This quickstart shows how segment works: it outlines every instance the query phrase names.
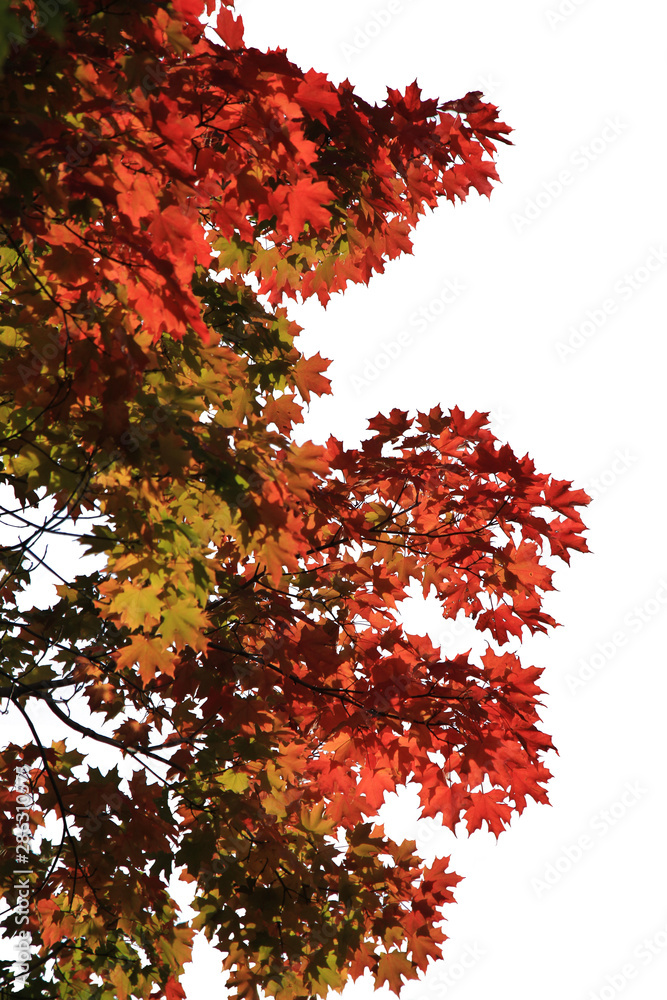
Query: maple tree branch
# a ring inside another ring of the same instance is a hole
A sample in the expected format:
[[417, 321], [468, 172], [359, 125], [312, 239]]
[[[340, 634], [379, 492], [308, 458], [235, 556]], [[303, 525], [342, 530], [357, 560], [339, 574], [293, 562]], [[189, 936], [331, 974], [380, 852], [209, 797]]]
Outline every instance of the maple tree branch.
[[[33, 696], [48, 699], [48, 692], [54, 688], [79, 685], [84, 682], [66, 678], [27, 683], [15, 679], [0, 668], [0, 674], [12, 680], [12, 685], [0, 689], [0, 697], [7, 697], [11, 700], [18, 684], [20, 689], [15, 696]], [[215, 718], [215, 712], [208, 720], [204, 720], [190, 737], [182, 736], [176, 729], [176, 736], [158, 745], [150, 745], [145, 748], [133, 748], [110, 737], [104, 737], [105, 740], [111, 740], [111, 744], [130, 753], [146, 754], [157, 749], [165, 749], [185, 744], [195, 747], [193, 736]], [[135, 693], [141, 697], [150, 697], [150, 693], [139, 687], [128, 673], [122, 676], [123, 682], [134, 689]], [[4, 622], [11, 628], [21, 628], [39, 640], [44, 640], [43, 636], [22, 622]], [[151, 704], [150, 710], [160, 716], [166, 721], [171, 723], [168, 713], [160, 707]], [[106, 665], [102, 657], [85, 653], [86, 659]], [[71, 652], [70, 648], [60, 642], [51, 640], [49, 645]], [[68, 725], [76, 727], [76, 722], [67, 715]], [[164, 759], [154, 755], [155, 759], [165, 763]], [[146, 710], [146, 704], [141, 705]], [[150, 771], [158, 776], [155, 771]], [[170, 760], [170, 766], [174, 766]]]
[[[17, 697], [28, 696], [39, 693], [45, 690], [56, 688], [74, 686], [78, 684], [78, 681], [63, 678], [46, 681], [40, 681], [27, 684], [18, 680], [13, 680], [11, 686], [0, 686], [0, 698], [7, 697], [13, 701], [15, 691]], [[12, 676], [0, 668], [0, 674], [8, 678]], [[16, 691], [16, 687], [21, 689]]]
[[[186, 768], [181, 768], [170, 760], [153, 753], [151, 748], [131, 747], [127, 744], [90, 729], [66, 714], [50, 696], [49, 691], [54, 688], [78, 686], [82, 682], [66, 678], [26, 683], [13, 678], [5, 671], [0, 669], [0, 674], [12, 680], [12, 684], [0, 688], [0, 697], [7, 697], [23, 714], [23, 709], [17, 699], [21, 697], [36, 697], [45, 702], [53, 713], [70, 727], [92, 739], [114, 747], [133, 756], [146, 756], [185, 773]], [[177, 741], [165, 745], [180, 745], [189, 741], [179, 735]], [[52, 644], [67, 649], [59, 643]], [[159, 777], [156, 772], [150, 769], [152, 773]]]
[[[431, 725], [420, 719], [408, 719], [396, 713], [370, 708], [346, 694], [346, 689], [312, 684], [291, 674], [286, 674], [272, 663], [266, 663], [268, 667], [276, 672], [286, 680], [289, 680], [314, 692], [327, 695], [332, 695], [342, 702], [350, 704], [368, 714], [375, 717], [390, 718], [405, 723], [420, 725]], [[451, 700], [462, 700], [457, 696], [452, 696]], [[368, 694], [373, 693], [369, 690]]]
[[[403, 507], [399, 509], [395, 509], [382, 520], [368, 529], [371, 533], [381, 530], [384, 524], [395, 520], [396, 515], [407, 514], [416, 507], [420, 505], [421, 501], [417, 500], [412, 504], [407, 507]], [[407, 479], [396, 501], [392, 501], [392, 503], [397, 504], [407, 484]]]
[[[28, 965], [28, 978], [32, 978], [32, 974], [52, 960], [59, 952], [66, 948], [71, 948], [74, 950], [83, 950], [74, 944], [69, 937], [51, 945], [43, 956], [32, 955]], [[60, 990], [57, 984], [53, 984], [54, 988], [53, 992], [49, 992], [48, 996], [53, 1000], [60, 996]], [[40, 989], [44, 990], [47, 984], [40, 983]], [[0, 994], [3, 1000], [5, 1000], [4, 994]], [[43, 992], [40, 996], [40, 1000], [42, 1000]]]
[[[56, 534], [60, 537], [72, 537], [78, 539], [82, 538], [80, 533], [64, 531], [48, 526], [54, 518], [52, 517], [48, 518], [43, 525], [37, 525], [21, 515], [16, 511], [10, 510], [0, 505], [0, 513], [21, 521], [25, 525], [35, 529], [35, 533], [32, 537], [39, 537], [39, 535], [46, 533]], [[58, 520], [67, 520], [69, 515], [65, 512], [64, 516], [61, 511], [58, 511]], [[12, 548], [12, 546], [7, 546], [7, 548]], [[14, 526], [7, 525], [9, 528]]]
[[172, 767], [185, 773], [186, 769], [175, 764], [171, 761], [163, 758], [149, 750], [141, 748], [135, 748], [93, 730], [75, 720], [62, 711], [58, 705], [45, 693], [36, 695], [43, 699], [53, 713], [62, 721], [66, 723], [69, 727], [94, 740], [111, 746], [133, 757], [147, 756], [166, 766]]
[[398, 534], [405, 534], [409, 537], [432, 537], [438, 539], [460, 534], [476, 534], [484, 531], [495, 523], [499, 513], [511, 498], [508, 496], [485, 524], [475, 529], [456, 529], [440, 533], [435, 531], [431, 532], [403, 531], [398, 529], [393, 533]]
[[29, 555], [41, 565], [49, 572], [60, 580], [62, 584], [69, 585], [68, 581], [47, 563], [44, 559], [37, 555], [37, 554], [32, 547], [28, 547], [25, 551], [29, 552]]
[[[11, 333], [4, 338], [0, 398], [7, 428], [6, 461], [0, 481], [15, 489], [17, 511], [1, 514], [17, 544], [1, 550], [7, 668], [21, 679], [0, 673], [0, 694], [36, 718], [44, 701], [47, 724], [85, 750], [83, 756], [59, 742], [45, 752], [52, 772], [41, 769], [37, 749], [24, 748], [32, 785], [48, 804], [41, 866], [61, 912], [44, 907], [34, 916], [58, 966], [43, 973], [85, 997], [105, 990], [176, 996], [187, 946], [158, 885], [173, 871], [175, 849], [198, 876], [204, 928], [226, 946], [238, 993], [252, 997], [289, 963], [286, 994], [325, 993], [371, 954], [377, 983], [383, 934], [397, 951], [411, 942], [400, 921], [417, 898], [427, 945], [433, 943], [440, 874], [419, 890], [411, 854], [368, 860], [389, 838], [367, 836], [350, 789], [363, 774], [375, 792], [413, 772], [427, 799], [448, 789], [431, 751], [459, 760], [465, 790], [480, 772], [506, 780], [510, 760], [535, 766], [530, 672], [502, 686], [503, 665], [448, 664], [393, 616], [409, 582], [432, 580], [446, 610], [479, 613], [510, 590], [511, 577], [488, 570], [502, 534], [536, 533], [531, 511], [544, 479], [506, 449], [489, 461], [484, 449], [497, 439], [459, 411], [377, 417], [370, 446], [339, 447], [341, 470], [319, 465], [329, 451], [313, 443], [294, 453], [302, 399], [322, 394], [325, 381], [313, 358], [304, 368], [285, 300], [317, 294], [321, 301], [350, 281], [365, 283], [391, 257], [406, 251], [416, 220], [442, 196], [488, 193], [490, 139], [504, 127], [489, 110], [472, 116], [480, 132], [422, 100], [416, 84], [377, 107], [321, 75], [304, 74], [283, 54], [246, 47], [232, 9], [220, 11], [220, 42], [206, 36], [193, 4], [85, 0], [78, 19], [66, 14], [65, 40], [39, 29], [33, 42], [6, 54], [11, 147], [27, 180], [17, 198], [4, 198], [0, 212], [25, 253], [3, 251]], [[76, 531], [107, 566], [88, 575], [64, 562], [62, 598], [24, 612], [20, 592], [48, 567], [58, 571], [51, 537]], [[311, 851], [326, 842], [318, 816], [299, 827], [300, 806], [333, 807], [360, 851], [318, 880]], [[349, 880], [350, 911], [333, 918], [310, 884], [335, 896], [341, 877]], [[335, 953], [316, 944], [322, 917], [352, 933]], [[151, 401], [169, 409], [169, 426], [141, 432]], [[96, 769], [100, 743], [119, 752], [113, 780]], [[289, 791], [285, 816], [263, 800], [267, 784]], [[248, 485], [245, 510], [230, 472], [248, 476], [258, 469], [263, 486]], [[475, 812], [496, 827], [505, 810], [488, 797]], [[234, 860], [224, 881], [204, 867], [219, 854]], [[218, 285], [206, 265], [215, 252], [231, 274]], [[100, 825], [82, 820], [89, 798], [104, 803]], [[26, 516], [43, 490], [58, 512]], [[44, 94], [60, 130], [55, 144], [43, 112]], [[405, 949], [420, 972], [429, 948]], [[450, 110], [488, 109], [468, 97]], [[388, 954], [386, 982], [395, 983], [399, 969]], [[34, 3], [16, 0], [36, 29]], [[275, 951], [265, 959], [261, 937], [267, 930]], [[105, 530], [77, 520], [91, 510]], [[510, 490], [509, 505], [480, 527]], [[540, 580], [541, 561], [532, 550], [527, 560]], [[126, 445], [125, 429], [137, 432], [142, 446]], [[21, 81], [35, 76], [37, 89], [22, 94]], [[327, 950], [329, 971], [310, 960]], [[535, 787], [534, 772], [522, 774], [523, 788]], [[490, 631], [502, 634], [505, 610]], [[273, 766], [285, 780], [267, 782]]]

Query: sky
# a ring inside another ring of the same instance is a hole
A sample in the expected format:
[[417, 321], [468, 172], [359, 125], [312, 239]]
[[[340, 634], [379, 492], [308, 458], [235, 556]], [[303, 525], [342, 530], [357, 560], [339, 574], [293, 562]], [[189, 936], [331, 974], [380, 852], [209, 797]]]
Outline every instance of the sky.
[[[521, 455], [529, 452], [538, 469], [586, 490], [595, 500], [585, 515], [591, 555], [574, 555], [570, 567], [557, 561], [556, 592], [548, 594], [544, 607], [563, 627], [523, 642], [522, 662], [543, 667], [543, 725], [560, 751], [549, 755], [551, 807], [532, 803], [498, 840], [485, 832], [451, 834], [433, 821], [417, 821], [416, 796], [391, 796], [381, 814], [393, 839], [415, 838], [426, 859], [446, 855], [463, 879], [446, 911], [448, 942], [422, 981], [406, 984], [402, 1000], [477, 1000], [481, 996], [515, 1000], [652, 1000], [664, 996], [667, 977], [667, 881], [663, 723], [667, 686], [663, 635], [667, 618], [667, 543], [660, 519], [664, 515], [667, 475], [663, 454], [667, 208], [663, 184], [666, 10], [646, 0], [630, 5], [613, 0], [479, 0], [465, 5], [436, 0], [339, 0], [333, 4], [240, 0], [248, 45], [285, 48], [295, 63], [351, 82], [368, 101], [382, 101], [387, 87], [404, 88], [416, 78], [426, 96], [449, 100], [480, 89], [513, 128], [513, 146], [498, 150], [500, 181], [489, 200], [473, 195], [462, 205], [443, 204], [417, 226], [413, 254], [391, 262], [367, 287], [352, 286], [323, 309], [315, 300], [289, 310], [303, 328], [299, 348], [331, 358], [332, 395], [313, 402], [300, 437], [323, 441], [332, 432], [352, 447], [366, 432], [368, 418], [393, 409], [463, 408], [490, 412], [492, 431]], [[409, 632], [428, 632], [452, 656], [479, 640], [461, 622], [444, 622], [432, 602], [406, 601], [401, 610]], [[188, 1000], [226, 996], [219, 955], [199, 940], [184, 980]], [[361, 980], [344, 990], [346, 1000], [371, 997], [371, 980]]]
[[[366, 100], [383, 101], [387, 86], [403, 88], [417, 78], [425, 96], [449, 100], [480, 89], [513, 128], [513, 146], [499, 148], [500, 181], [490, 199], [473, 196], [463, 205], [444, 204], [419, 223], [412, 255], [393, 261], [367, 287], [350, 287], [324, 309], [314, 300], [290, 313], [304, 328], [300, 348], [332, 359], [333, 395], [313, 402], [302, 436], [322, 441], [332, 432], [353, 446], [366, 432], [368, 418], [397, 406], [412, 411], [437, 405], [490, 411], [494, 433], [543, 470], [585, 489], [595, 498], [585, 516], [591, 553], [559, 566], [545, 607], [563, 626], [523, 644], [523, 663], [543, 666], [543, 724], [560, 751], [549, 755], [551, 807], [532, 803], [497, 841], [491, 834], [441, 831], [433, 821], [419, 822], [413, 797], [393, 798], [382, 811], [391, 836], [414, 838], [427, 857], [447, 854], [463, 880], [446, 910], [448, 942], [423, 981], [405, 985], [403, 1000], [476, 1000], [483, 995], [516, 1000], [654, 1000], [665, 995], [667, 976], [667, 864], [665, 857], [664, 703], [667, 692], [664, 639], [667, 605], [667, 544], [662, 526], [667, 479], [664, 457], [665, 295], [667, 268], [667, 204], [663, 186], [666, 10], [656, 3], [591, 0], [482, 0], [460, 5], [441, 0], [341, 0], [331, 5], [245, 0], [239, 4], [250, 45], [286, 48], [293, 62], [351, 82]], [[461, 623], [444, 623], [433, 606], [414, 600], [401, 609], [411, 631], [429, 631], [449, 653], [470, 647]], [[221, 996], [215, 956], [199, 946], [185, 980], [188, 1000]], [[371, 997], [369, 979], [345, 988], [345, 1000]]]

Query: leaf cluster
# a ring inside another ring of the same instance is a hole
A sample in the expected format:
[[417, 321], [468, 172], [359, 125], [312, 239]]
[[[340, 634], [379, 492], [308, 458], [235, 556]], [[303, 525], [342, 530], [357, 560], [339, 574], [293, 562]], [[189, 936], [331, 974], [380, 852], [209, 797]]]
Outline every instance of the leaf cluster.
[[[15, 842], [16, 767], [28, 766], [35, 805], [25, 816], [36, 835], [30, 860], [33, 995], [89, 1000], [184, 997], [180, 981], [197, 929], [220, 947], [237, 997], [315, 998], [366, 972], [396, 992], [440, 954], [442, 910], [459, 880], [443, 858], [426, 867], [412, 842], [394, 843], [372, 819], [388, 793], [410, 782], [418, 786], [422, 815], [499, 833], [528, 800], [546, 801], [544, 754], [552, 744], [538, 724], [539, 668], [523, 666], [506, 644], [556, 624], [541, 606], [553, 578], [548, 562], [586, 549], [579, 509], [587, 495], [543, 473], [493, 437], [485, 414], [435, 408], [412, 419], [399, 410], [374, 418], [362, 446], [296, 444], [294, 432], [311, 397], [330, 392], [326, 359], [301, 355], [285, 303], [314, 295], [324, 304], [350, 282], [364, 282], [412, 245], [408, 234], [438, 199], [491, 193], [496, 145], [510, 131], [477, 93], [443, 104], [423, 99], [416, 83], [377, 107], [313, 70], [304, 73], [281, 52], [246, 48], [240, 19], [227, 2], [217, 14], [215, 41], [203, 29], [199, 0], [60, 4], [50, 21], [31, 0], [16, 0], [0, 18], [29, 28], [30, 44], [10, 39], [0, 89], [0, 362], [0, 514], [8, 539], [0, 548], [2, 653], [0, 694], [31, 734], [25, 746], [10, 743], [0, 755], [2, 843]], [[484, 656], [444, 658], [428, 637], [406, 634], [396, 609], [415, 587], [438, 599], [445, 619], [464, 613], [490, 641]], [[167, 885], [175, 873], [194, 887], [195, 921], [184, 921]], [[0, 855], [0, 888], [19, 927], [11, 849]], [[32, 588], [44, 573], [55, 586], [55, 597], [39, 604]], [[73, 547], [95, 561], [84, 573], [71, 558]]]

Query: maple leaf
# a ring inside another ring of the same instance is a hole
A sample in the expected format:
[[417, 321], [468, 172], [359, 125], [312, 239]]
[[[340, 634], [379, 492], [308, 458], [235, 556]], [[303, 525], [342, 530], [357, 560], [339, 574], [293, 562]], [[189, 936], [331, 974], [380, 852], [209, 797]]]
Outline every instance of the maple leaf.
[[376, 987], [388, 984], [390, 990], [398, 996], [404, 981], [418, 978], [416, 970], [405, 954], [395, 951], [380, 958], [375, 979]]
[[424, 934], [420, 936], [415, 935], [409, 939], [409, 943], [412, 960], [418, 969], [426, 969], [432, 959], [435, 960], [442, 957], [440, 944], [432, 939], [429, 935]]
[[586, 505], [591, 502], [591, 497], [582, 490], [571, 490], [572, 483], [568, 481], [561, 481], [551, 478], [544, 491], [545, 503], [568, 518], [577, 518], [576, 507]]
[[159, 208], [153, 183], [150, 178], [142, 174], [130, 175], [131, 186], [123, 189], [118, 194], [117, 201], [119, 209], [128, 216], [133, 225], [140, 226], [141, 219], [154, 213]]
[[326, 124], [327, 115], [334, 115], [339, 111], [341, 106], [340, 99], [335, 89], [325, 74], [310, 70], [304, 76], [295, 93], [295, 100], [313, 117], [318, 119]]
[[501, 644], [508, 643], [510, 634], [521, 638], [521, 624], [511, 609], [504, 604], [500, 604], [498, 607], [481, 613], [477, 619], [475, 627], [480, 630], [488, 629], [496, 640]]
[[297, 559], [298, 547], [293, 536], [283, 531], [278, 531], [277, 535], [270, 535], [264, 538], [258, 545], [257, 553], [265, 565], [269, 577], [275, 585], [279, 583], [285, 567], [294, 571], [298, 569], [298, 563]]
[[322, 395], [330, 393], [331, 381], [320, 374], [327, 369], [332, 362], [327, 359], [323, 359], [319, 353], [307, 358], [301, 358], [294, 370], [293, 377], [300, 394], [306, 402], [310, 402], [311, 394]]
[[371, 810], [377, 810], [384, 803], [386, 791], [395, 791], [395, 782], [389, 771], [378, 769], [370, 773], [363, 776], [357, 786], [358, 793], [363, 795]]
[[333, 194], [327, 182], [323, 181], [313, 181], [308, 178], [301, 178], [287, 191], [287, 210], [285, 218], [291, 232], [302, 233], [307, 222], [311, 230], [329, 226], [331, 211], [328, 206], [333, 200]]
[[579, 518], [557, 518], [550, 522], [549, 540], [551, 548], [553, 554], [560, 557], [564, 561], [569, 564], [570, 560], [570, 549], [585, 552], [590, 552], [586, 540], [581, 536], [582, 524]]
[[[458, 782], [448, 785], [438, 781], [435, 788], [424, 789], [422, 814], [424, 817], [435, 816], [441, 812], [443, 824], [455, 832], [457, 824], [465, 807], [470, 803], [470, 795], [465, 785]], [[424, 796], [428, 796], [425, 802]]]
[[171, 976], [170, 976], [165, 985], [165, 1000], [185, 1000], [186, 996], [184, 988]]
[[110, 592], [114, 594], [110, 604], [110, 609], [113, 613], [118, 615], [122, 622], [132, 629], [149, 624], [156, 624], [160, 619], [162, 613], [161, 588], [157, 585], [123, 589], [118, 591], [115, 584], [99, 588], [102, 593]]
[[177, 650], [182, 649], [186, 644], [198, 648], [205, 648], [205, 640], [202, 646], [201, 633], [207, 622], [207, 618], [203, 610], [184, 601], [177, 601], [169, 604], [162, 611], [160, 630], [164, 643], [168, 648], [173, 644]]
[[223, 4], [218, 11], [215, 28], [222, 41], [232, 49], [237, 49], [243, 46], [243, 41], [244, 29], [243, 20], [240, 15], [234, 16], [228, 6]]
[[304, 806], [301, 811], [301, 824], [305, 830], [320, 835], [330, 833], [334, 827], [333, 820], [324, 819], [324, 803], [317, 803], [310, 811]]
[[300, 404], [294, 400], [293, 396], [287, 393], [283, 393], [280, 397], [270, 399], [264, 411], [264, 415], [268, 425], [274, 423], [282, 434], [289, 431], [294, 424], [303, 422], [302, 408]]
[[507, 564], [510, 571], [524, 587], [530, 590], [537, 587], [543, 590], [550, 590], [554, 589], [551, 583], [553, 571], [539, 562], [535, 545], [530, 542], [522, 542], [519, 547], [510, 557]]
[[465, 817], [470, 834], [481, 827], [483, 821], [486, 821], [489, 830], [498, 838], [509, 821], [512, 811], [511, 807], [502, 801], [505, 793], [499, 789], [493, 789], [487, 792], [471, 792], [472, 805], [465, 811]]
[[108, 978], [115, 988], [118, 1000], [128, 1000], [132, 987], [130, 980], [126, 972], [120, 965], [116, 965], [111, 971]]

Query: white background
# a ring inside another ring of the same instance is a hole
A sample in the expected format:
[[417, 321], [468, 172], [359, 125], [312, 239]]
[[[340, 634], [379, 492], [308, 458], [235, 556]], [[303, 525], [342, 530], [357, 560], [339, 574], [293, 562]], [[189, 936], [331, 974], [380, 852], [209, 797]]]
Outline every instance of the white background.
[[[333, 396], [313, 403], [306, 432], [320, 442], [332, 432], [354, 446], [375, 413], [440, 405], [491, 411], [493, 431], [543, 470], [586, 489], [596, 497], [585, 516], [592, 555], [575, 557], [569, 569], [560, 563], [546, 608], [564, 627], [524, 644], [523, 661], [544, 667], [544, 724], [560, 751], [550, 756], [552, 808], [531, 804], [503, 835], [438, 832], [433, 821], [417, 824], [414, 798], [387, 804], [387, 828], [394, 838], [415, 837], [426, 856], [447, 854], [463, 880], [446, 912], [449, 941], [424, 981], [405, 986], [404, 1000], [477, 999], [546, 1000], [654, 1000], [665, 995], [667, 970], [667, 885], [665, 855], [664, 705], [667, 693], [664, 646], [667, 594], [663, 405], [667, 217], [665, 201], [665, 11], [654, 1], [595, 0], [536, 2], [413, 0], [339, 0], [333, 4], [242, 0], [247, 43], [262, 48], [284, 46], [295, 63], [350, 80], [366, 100], [383, 101], [386, 86], [403, 88], [417, 78], [426, 96], [450, 100], [479, 88], [514, 129], [514, 146], [498, 150], [501, 180], [490, 200], [472, 195], [464, 205], [442, 204], [416, 231], [414, 255], [393, 262], [366, 287], [351, 287], [324, 310], [314, 301], [290, 311], [305, 328], [300, 347], [332, 359]], [[219, 956], [199, 941], [184, 982], [189, 1000], [225, 996]], [[468, 648], [467, 632], [442, 622], [431, 608], [413, 602], [403, 610], [411, 631], [429, 631], [449, 654]], [[347, 998], [371, 996], [369, 980], [345, 989]], [[395, 356], [400, 332], [409, 332], [412, 341]], [[442, 293], [455, 300], [440, 310]]]
[[[575, 557], [570, 568], [560, 563], [546, 608], [564, 627], [524, 645], [524, 662], [544, 666], [544, 725], [560, 751], [550, 756], [552, 807], [531, 804], [501, 837], [438, 834], [432, 822], [419, 824], [418, 843], [427, 853], [450, 854], [462, 881], [447, 912], [449, 942], [424, 981], [405, 986], [405, 1000], [498, 998], [516, 1000], [654, 999], [666, 995], [667, 966], [667, 887], [665, 855], [664, 703], [667, 692], [664, 647], [667, 594], [663, 383], [665, 378], [665, 278], [667, 274], [667, 221], [665, 190], [665, 13], [661, 3], [588, 0], [561, 5], [535, 2], [404, 0], [380, 30], [376, 13], [389, 10], [388, 0], [338, 0], [333, 4], [243, 0], [248, 45], [286, 48], [296, 64], [328, 73], [335, 82], [348, 77], [366, 100], [383, 101], [386, 86], [403, 88], [417, 78], [426, 96], [449, 100], [480, 88], [514, 129], [512, 147], [499, 147], [500, 180], [490, 200], [473, 195], [463, 206], [444, 204], [417, 227], [414, 255], [393, 261], [368, 287], [351, 287], [324, 310], [314, 301], [291, 313], [304, 327], [302, 350], [332, 358], [333, 396], [313, 404], [307, 432], [318, 441], [333, 433], [353, 446], [365, 432], [367, 419], [380, 411], [453, 406], [492, 411], [492, 430], [545, 472], [571, 480], [597, 497], [585, 516], [592, 555]], [[216, 964], [202, 947], [185, 981], [189, 1000], [217, 997]], [[445, 650], [468, 647], [435, 616], [410, 608], [410, 628], [445, 638]], [[416, 808], [409, 803], [386, 811], [393, 836], [416, 836]], [[433, 307], [449, 280], [466, 288], [437, 318]], [[402, 330], [413, 333], [412, 342], [392, 361], [386, 349]], [[369, 980], [346, 989], [345, 997], [370, 996]], [[425, 306], [433, 320], [419, 328], [415, 314]], [[557, 181], [563, 170], [570, 181], [559, 194]]]

